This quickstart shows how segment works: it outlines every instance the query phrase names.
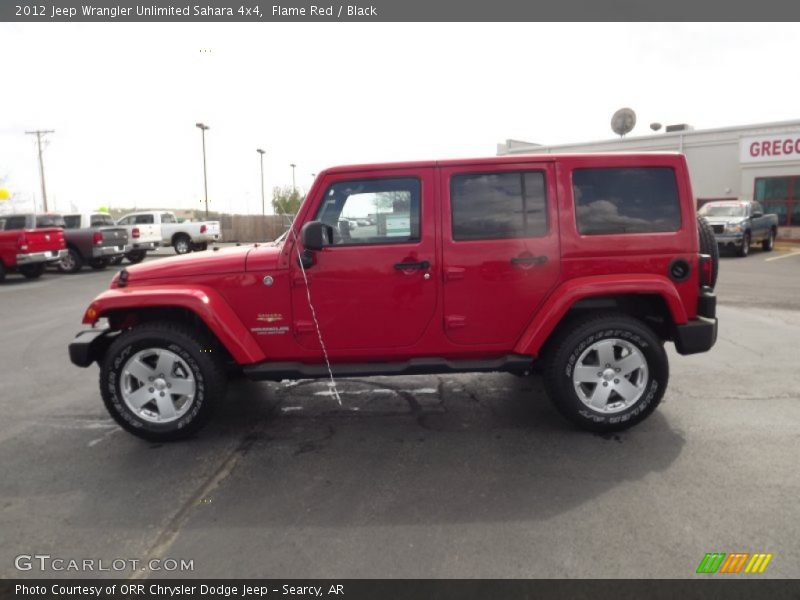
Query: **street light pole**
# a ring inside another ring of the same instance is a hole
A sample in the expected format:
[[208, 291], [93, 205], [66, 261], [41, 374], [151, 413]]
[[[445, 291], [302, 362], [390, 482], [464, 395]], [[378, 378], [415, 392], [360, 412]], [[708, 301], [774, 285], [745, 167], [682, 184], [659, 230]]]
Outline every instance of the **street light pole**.
[[294, 193], [296, 191], [295, 176], [295, 172], [296, 164], [292, 163], [290, 165], [292, 169], [292, 187]]
[[201, 131], [202, 140], [203, 158], [204, 187], [205, 195], [205, 215], [206, 221], [208, 218], [208, 201], [207, 178], [206, 148], [205, 145], [205, 131], [211, 128], [200, 121], [196, 125]]
[[265, 202], [264, 179], [264, 173], [263, 158], [265, 151], [259, 148], [257, 151], [260, 156], [261, 180], [261, 185], [262, 207], [262, 217], [266, 216], [265, 215]]

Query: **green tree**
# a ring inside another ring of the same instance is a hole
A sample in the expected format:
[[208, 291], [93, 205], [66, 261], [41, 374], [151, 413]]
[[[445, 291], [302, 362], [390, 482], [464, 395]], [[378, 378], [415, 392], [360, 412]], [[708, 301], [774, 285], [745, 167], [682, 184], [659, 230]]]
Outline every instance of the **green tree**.
[[304, 198], [299, 189], [294, 189], [290, 186], [274, 187], [273, 192], [272, 204], [275, 214], [282, 214], [295, 215], [297, 212]]

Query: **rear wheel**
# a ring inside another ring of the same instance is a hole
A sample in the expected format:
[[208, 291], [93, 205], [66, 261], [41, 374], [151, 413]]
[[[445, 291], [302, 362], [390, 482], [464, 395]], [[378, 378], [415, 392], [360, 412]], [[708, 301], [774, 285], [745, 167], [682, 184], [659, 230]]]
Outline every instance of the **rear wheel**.
[[738, 256], [745, 257], [749, 255], [751, 243], [751, 235], [749, 232], [745, 232], [742, 240], [742, 244], [737, 252]]
[[105, 258], [96, 258], [90, 260], [89, 263], [90, 267], [95, 270], [103, 270], [107, 268], [109, 264], [109, 259]]
[[645, 419], [661, 401], [668, 382], [668, 361], [662, 343], [652, 330], [639, 320], [616, 313], [606, 313], [574, 321], [560, 332], [550, 345], [545, 358], [544, 381], [548, 394], [561, 414], [582, 428], [592, 431], [614, 431], [626, 429]]
[[187, 235], [183, 234], [179, 234], [174, 237], [173, 242], [174, 249], [177, 254], [185, 254], [191, 252], [192, 248], [191, 241]]
[[25, 278], [30, 279], [37, 279], [44, 273], [45, 267], [45, 263], [38, 263], [40, 264], [25, 265], [18, 268], [20, 272]]
[[135, 264], [139, 263], [144, 260], [146, 255], [146, 251], [142, 250], [135, 250], [130, 252], [125, 256], [130, 263]]
[[109, 264], [115, 266], [121, 264], [123, 259], [123, 255], [118, 257], [114, 257], [109, 260]]
[[763, 251], [768, 252], [773, 251], [776, 234], [775, 230], [771, 229], [766, 239], [762, 241], [762, 247]]
[[111, 345], [102, 362], [100, 377], [100, 389], [106, 407], [111, 415], [124, 429], [141, 438], [157, 441], [168, 441], [188, 437], [208, 421], [215, 404], [223, 399], [226, 387], [225, 371], [218, 352], [210, 352], [214, 345], [203, 336], [185, 326], [162, 322], [156, 322], [139, 326], [120, 335]]
[[63, 273], [70, 273], [70, 274], [78, 272], [83, 267], [83, 260], [80, 254], [73, 248], [67, 248], [67, 254], [58, 264], [58, 270]]

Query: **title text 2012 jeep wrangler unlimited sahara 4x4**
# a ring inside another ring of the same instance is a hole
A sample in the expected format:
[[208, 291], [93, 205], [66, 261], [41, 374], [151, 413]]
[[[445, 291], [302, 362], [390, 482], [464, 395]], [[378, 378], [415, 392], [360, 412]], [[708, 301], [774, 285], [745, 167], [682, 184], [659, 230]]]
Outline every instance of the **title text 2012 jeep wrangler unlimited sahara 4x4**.
[[716, 244], [706, 223], [697, 219], [685, 158], [677, 154], [612, 154], [515, 157], [343, 167], [327, 170], [317, 177], [285, 241], [149, 262], [122, 270], [87, 309], [82, 322], [93, 326], [104, 317], [109, 327], [82, 332], [70, 346], [71, 360], [80, 367], [99, 362], [101, 394], [109, 411], [123, 428], [146, 439], [166, 440], [184, 436], [201, 427], [225, 393], [226, 371], [233, 363], [254, 380], [328, 377], [327, 360], [336, 376], [503, 370], [524, 373], [539, 365], [555, 407], [582, 428], [604, 431], [622, 429], [641, 421], [654, 410], [665, 392], [669, 373], [664, 343], [671, 340], [682, 355], [707, 351], [716, 341], [715, 295]]

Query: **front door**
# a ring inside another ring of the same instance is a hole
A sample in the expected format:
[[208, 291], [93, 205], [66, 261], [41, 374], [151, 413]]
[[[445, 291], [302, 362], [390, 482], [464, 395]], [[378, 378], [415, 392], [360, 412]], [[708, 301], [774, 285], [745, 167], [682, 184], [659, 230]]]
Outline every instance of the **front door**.
[[309, 285], [307, 291], [301, 268], [293, 259], [292, 290], [294, 333], [299, 344], [310, 349], [320, 349], [312, 305], [326, 349], [334, 356], [362, 356], [367, 351], [386, 349], [384, 355], [412, 347], [423, 335], [432, 320], [436, 307], [439, 282], [432, 274], [437, 272], [433, 168], [366, 172], [361, 176], [350, 174], [330, 174], [321, 188], [322, 194], [312, 207], [312, 220], [322, 221], [334, 227], [333, 243], [314, 253], [314, 265], [306, 270]]
[[444, 202], [442, 235], [443, 243], [444, 326], [447, 337], [454, 343], [466, 345], [492, 345], [505, 349], [511, 349], [559, 276], [559, 244], [556, 193], [553, 162], [532, 162], [523, 164], [446, 167], [442, 171], [441, 183]]

